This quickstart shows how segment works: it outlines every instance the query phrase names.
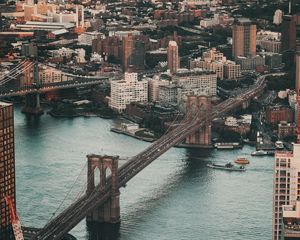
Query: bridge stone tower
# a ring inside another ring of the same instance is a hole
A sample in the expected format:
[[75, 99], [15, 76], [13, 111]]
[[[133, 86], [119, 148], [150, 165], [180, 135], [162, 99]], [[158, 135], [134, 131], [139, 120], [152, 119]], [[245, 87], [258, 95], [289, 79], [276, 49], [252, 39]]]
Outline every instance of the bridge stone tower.
[[[95, 222], [116, 223], [120, 222], [120, 194], [118, 184], [118, 156], [106, 156], [96, 155], [92, 154], [87, 156], [88, 161], [87, 174], [88, 181], [87, 182], [87, 195], [91, 194], [96, 187], [102, 192], [107, 187], [111, 187], [111, 198], [100, 207], [95, 209], [91, 214], [87, 216], [87, 221], [91, 222]], [[95, 169], [99, 168], [98, 169], [100, 174], [100, 183], [95, 187]], [[112, 185], [108, 186], [108, 176], [106, 176], [106, 173], [109, 168], [111, 174], [110, 176], [111, 180], [110, 182]]]
[[199, 113], [200, 118], [201, 117], [205, 116], [206, 118], [205, 124], [200, 126], [198, 130], [194, 133], [190, 135], [186, 138], [186, 143], [189, 144], [193, 145], [197, 145], [200, 147], [210, 146], [211, 144], [211, 121], [209, 117], [210, 117], [211, 111], [211, 99], [206, 96], [196, 96], [192, 95], [187, 97], [187, 103], [186, 107], [187, 111], [188, 119], [191, 120], [194, 118], [197, 113]]
[[[25, 104], [22, 110], [23, 113], [34, 115], [39, 115], [43, 114], [43, 109], [41, 108], [40, 101], [40, 93], [37, 91], [35, 91], [37, 92], [26, 94], [25, 97]], [[40, 87], [39, 72], [38, 64], [37, 62], [34, 64], [33, 71], [33, 81], [32, 85], [36, 86], [36, 88], [38, 91], [39, 85]]]

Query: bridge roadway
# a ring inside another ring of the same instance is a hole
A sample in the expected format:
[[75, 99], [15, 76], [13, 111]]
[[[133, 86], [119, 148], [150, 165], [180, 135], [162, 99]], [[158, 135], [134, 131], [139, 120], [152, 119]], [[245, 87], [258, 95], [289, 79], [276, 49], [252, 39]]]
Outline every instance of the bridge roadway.
[[70, 88], [88, 86], [102, 83], [109, 80], [108, 79], [107, 77], [100, 77], [96, 79], [94, 78], [85, 78], [69, 81], [58, 82], [52, 83], [46, 83], [38, 85], [39, 84], [34, 84], [17, 88], [12, 88], [12, 89], [0, 87], [0, 97], [9, 97], [26, 95], [32, 93], [44, 93], [50, 91], [61, 89], [65, 89]]
[[[156, 159], [172, 147], [181, 142], [189, 135], [196, 131], [206, 120], [204, 116], [199, 116], [199, 110], [192, 118], [190, 122], [187, 117], [183, 120], [182, 124], [163, 136], [140, 153], [131, 159], [119, 168], [119, 188], [124, 187], [127, 182]], [[109, 176], [105, 188], [102, 192], [96, 187], [93, 192], [88, 195], [86, 194], [72, 204], [59, 215], [51, 220], [33, 239], [46, 240], [59, 240], [81, 221], [89, 213], [95, 208], [100, 206], [108, 200], [111, 195], [111, 179]], [[236, 97], [228, 99], [215, 107], [210, 116], [210, 119], [215, 118], [239, 106], [244, 102], [249, 100], [261, 93], [265, 86], [265, 76], [261, 76], [257, 81], [254, 87], [253, 87], [244, 93]]]

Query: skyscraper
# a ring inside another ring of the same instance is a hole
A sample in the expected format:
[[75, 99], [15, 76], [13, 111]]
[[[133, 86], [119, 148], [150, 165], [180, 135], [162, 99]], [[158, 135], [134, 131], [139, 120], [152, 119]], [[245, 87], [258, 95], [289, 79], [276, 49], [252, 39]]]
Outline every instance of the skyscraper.
[[300, 14], [297, 14], [293, 17], [295, 17], [296, 25], [296, 51], [299, 52], [300, 52]]
[[11, 229], [10, 216], [8, 206], [6, 205], [4, 197], [9, 196], [15, 202], [15, 165], [14, 142], [14, 134], [13, 111], [13, 105], [8, 103], [0, 102], [0, 239], [9, 239], [12, 233]]
[[283, 16], [281, 40], [282, 44], [282, 51], [295, 51], [296, 49], [296, 17], [294, 16], [289, 15], [285, 15]]
[[233, 26], [232, 36], [233, 34], [232, 54], [235, 59], [239, 56], [244, 56], [248, 57], [255, 56], [256, 54], [256, 25], [252, 24], [250, 20], [245, 18], [241, 18], [236, 20]]
[[122, 60], [123, 70], [126, 71], [128, 70], [129, 66], [133, 64], [133, 55], [134, 47], [133, 38], [133, 34], [131, 33], [129, 33], [128, 36], [123, 37], [123, 45], [122, 43], [123, 49], [123, 53]]
[[299, 51], [296, 55], [296, 77], [295, 82], [296, 84], [295, 89], [298, 97], [299, 95], [300, 97], [300, 55]]
[[133, 71], [137, 71], [142, 69], [144, 68], [145, 56], [145, 44], [142, 39], [138, 39], [138, 37], [133, 35], [132, 33], [129, 33], [128, 36], [123, 37], [122, 48], [122, 54], [123, 52], [122, 59], [123, 71], [125, 72], [129, 70]]
[[273, 182], [273, 240], [280, 240], [282, 236], [282, 205], [295, 205], [297, 200], [300, 196], [300, 184], [297, 183], [300, 182], [300, 144], [298, 143], [293, 145], [293, 152], [276, 152], [275, 157], [275, 170]]
[[[277, 152], [275, 154], [275, 169], [273, 187], [273, 240], [277, 240], [286, 239], [284, 235], [284, 231], [285, 227], [283, 224], [283, 210], [284, 206], [289, 205], [295, 206], [300, 198], [300, 110], [300, 56], [298, 53], [296, 56], [296, 80], [297, 106], [298, 109], [297, 114], [297, 143], [293, 145], [293, 151]], [[297, 237], [290, 239], [298, 239]]]
[[167, 54], [168, 56], [168, 69], [170, 70], [171, 74], [176, 73], [178, 68], [179, 68], [179, 61], [178, 50], [178, 46], [176, 41], [169, 41]]

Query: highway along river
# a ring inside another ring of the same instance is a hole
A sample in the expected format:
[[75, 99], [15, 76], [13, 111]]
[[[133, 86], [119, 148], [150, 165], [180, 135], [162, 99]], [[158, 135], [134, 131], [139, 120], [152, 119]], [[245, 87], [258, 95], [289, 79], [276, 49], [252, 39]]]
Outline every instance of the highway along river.
[[[215, 240], [225, 239], [236, 240], [244, 239], [251, 240], [271, 240], [272, 226], [272, 189], [273, 157], [250, 157], [253, 148], [246, 146], [242, 149], [230, 151], [172, 149], [154, 162], [142, 172], [129, 182], [126, 188], [121, 188], [121, 225], [112, 227], [105, 225], [87, 226], [86, 221], [82, 221], [71, 233], [80, 240], [146, 240], [192, 239]], [[15, 109], [15, 128], [17, 191], [17, 206], [23, 225], [38, 227], [42, 227], [49, 219], [66, 205], [83, 193], [86, 182], [86, 155], [91, 153], [121, 156], [120, 164], [124, 163], [127, 157], [132, 156], [147, 147], [147, 143], [109, 131], [114, 121], [96, 118], [56, 119], [46, 114], [37, 119], [27, 119], [20, 111], [18, 105]], [[251, 162], [246, 172], [228, 172], [211, 169], [206, 167], [206, 163], [213, 162], [224, 163], [235, 160], [239, 156], [246, 156]], [[57, 209], [62, 202], [61, 208]]]

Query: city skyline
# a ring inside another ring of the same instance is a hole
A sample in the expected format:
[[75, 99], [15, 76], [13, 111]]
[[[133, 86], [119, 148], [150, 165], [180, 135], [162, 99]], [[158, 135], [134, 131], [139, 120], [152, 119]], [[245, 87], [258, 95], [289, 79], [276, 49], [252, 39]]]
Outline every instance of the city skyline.
[[119, 240], [148, 238], [155, 239], [271, 239], [276, 240], [300, 238], [299, 176], [300, 100], [300, 2], [285, 0], [276, 1], [256, 0], [120, 1], [109, 2], [85, 1], [20, 0], [0, 2], [0, 110], [3, 153], [0, 157], [0, 240], [52, 240], [69, 239], [96, 240], [100, 239]]

